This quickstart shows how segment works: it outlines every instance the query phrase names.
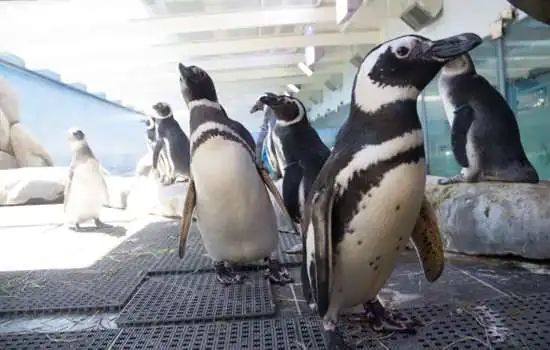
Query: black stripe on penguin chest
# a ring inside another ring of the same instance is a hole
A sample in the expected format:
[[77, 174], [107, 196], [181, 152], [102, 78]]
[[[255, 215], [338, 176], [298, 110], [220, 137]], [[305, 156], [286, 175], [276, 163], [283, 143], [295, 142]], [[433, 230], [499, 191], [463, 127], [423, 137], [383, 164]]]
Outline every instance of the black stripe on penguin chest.
[[332, 243], [335, 248], [343, 240], [346, 233], [351, 235], [355, 233], [348, 227], [350, 222], [360, 211], [369, 210], [366, 206], [360, 207], [360, 203], [364, 196], [370, 196], [369, 192], [375, 188], [379, 187], [386, 173], [394, 169], [403, 164], [415, 164], [425, 157], [425, 153], [423, 144], [405, 151], [397, 154], [390, 158], [383, 160], [371, 165], [364, 169], [355, 171], [352, 176], [344, 193], [336, 199], [333, 207], [332, 230]]
[[245, 142], [240, 139], [239, 137], [232, 133], [224, 130], [216, 129], [209, 129], [205, 131], [193, 142], [191, 150], [191, 156], [192, 158], [196, 150], [203, 144], [214, 138], [221, 138], [225, 140], [237, 143], [243, 147], [251, 156], [253, 160], [254, 158], [252, 151]]

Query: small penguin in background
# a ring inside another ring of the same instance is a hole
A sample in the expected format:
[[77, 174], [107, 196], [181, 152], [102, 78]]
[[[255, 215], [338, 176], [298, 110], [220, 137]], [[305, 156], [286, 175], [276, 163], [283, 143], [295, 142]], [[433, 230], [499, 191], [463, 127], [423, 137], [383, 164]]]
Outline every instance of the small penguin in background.
[[[159, 158], [157, 168], [159, 169], [152, 169], [160, 179], [161, 184], [167, 185], [174, 182], [176, 180], [170, 177], [169, 169], [166, 154], [166, 150], [164, 147], [159, 154]], [[152, 156], [156, 143], [156, 126], [155, 121], [152, 117], [149, 118], [141, 121], [146, 125], [146, 145]]]
[[197, 223], [206, 251], [213, 260], [217, 279], [225, 285], [243, 282], [243, 277], [225, 264], [241, 264], [263, 259], [267, 265], [266, 276], [272, 283], [284, 285], [293, 281], [286, 270], [280, 263], [277, 257], [279, 238], [275, 213], [268, 191], [270, 191], [284, 213], [288, 215], [279, 192], [263, 168], [257, 165], [254, 152], [255, 144], [251, 134], [243, 125], [229, 117], [219, 101], [214, 83], [207, 72], [196, 66], [186, 66], [179, 64], [181, 94], [189, 109], [191, 140], [190, 179], [182, 216], [179, 244], [179, 257], [183, 258], [192, 215], [196, 209]]
[[159, 102], [152, 107], [156, 113], [153, 117], [155, 124], [155, 142], [153, 150], [153, 169], [159, 171], [159, 161], [161, 154], [166, 167], [165, 174], [168, 179], [168, 183], [173, 183], [178, 175], [185, 177], [189, 176], [190, 147], [189, 140], [174, 117], [171, 107], [167, 103]]
[[522, 145], [517, 120], [512, 110], [502, 95], [483, 77], [477, 74], [474, 64], [469, 54], [464, 54], [449, 62], [443, 67], [439, 80], [439, 90], [444, 109], [451, 128], [451, 145], [456, 160], [462, 167], [461, 173], [446, 179], [441, 179], [437, 182], [443, 185], [462, 182], [493, 181], [524, 183], [539, 183], [539, 175], [527, 157]]
[[[261, 165], [262, 159], [262, 153], [264, 149], [266, 150], [267, 160], [272, 171], [274, 180], [280, 179], [283, 176], [278, 164], [274, 147], [274, 143], [272, 139], [274, 136], [273, 131], [276, 118], [272, 110], [258, 99], [251, 109], [250, 114], [260, 111], [264, 111], [264, 116], [262, 125], [256, 143], [255, 151], [257, 163]], [[269, 92], [265, 94], [273, 94]]]
[[467, 33], [435, 41], [416, 35], [405, 35], [382, 43], [372, 49], [364, 58], [355, 76], [351, 94], [350, 114], [336, 136], [334, 148], [313, 184], [307, 200], [302, 228], [305, 237], [306, 273], [308, 277], [301, 282], [306, 300], [313, 294], [327, 336], [329, 349], [350, 348], [338, 330], [337, 323], [340, 310], [362, 304], [365, 311], [364, 319], [375, 331], [414, 332], [417, 323], [386, 310], [376, 297], [391, 275], [399, 256], [411, 237], [427, 278], [430, 282], [437, 280], [444, 269], [443, 249], [435, 215], [425, 196], [426, 168], [423, 135], [417, 109], [417, 99], [420, 93], [438, 73], [445, 63], [481, 44], [482, 39], [475, 34]]
[[[284, 95], [266, 94], [258, 99], [272, 109], [277, 119], [275, 125], [285, 158], [296, 160], [299, 171], [286, 172], [283, 178], [282, 193], [285, 204], [293, 220], [299, 223], [302, 221], [304, 200], [308, 196], [312, 185], [320, 170], [329, 156], [330, 152], [308, 120], [306, 108], [298, 98]], [[290, 253], [297, 253], [302, 252], [302, 243], [285, 252]]]
[[68, 138], [72, 153], [72, 159], [69, 168], [69, 173], [64, 192], [64, 210], [67, 222], [70, 228], [76, 231], [81, 231], [80, 224], [92, 220], [94, 221], [96, 228], [111, 228], [114, 227], [101, 221], [99, 216], [102, 205], [108, 201], [108, 189], [100, 166], [87, 142], [86, 137], [83, 131], [77, 128], [71, 128], [68, 133]]

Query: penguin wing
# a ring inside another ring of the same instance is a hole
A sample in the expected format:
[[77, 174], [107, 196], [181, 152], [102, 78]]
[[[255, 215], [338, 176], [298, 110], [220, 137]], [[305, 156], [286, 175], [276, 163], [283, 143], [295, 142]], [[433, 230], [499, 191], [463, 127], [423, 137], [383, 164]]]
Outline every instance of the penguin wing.
[[68, 177], [66, 181], [64, 192], [64, 212], [66, 212], [69, 198], [70, 191], [74, 173], [74, 166], [71, 164], [68, 171]]
[[332, 258], [333, 254], [332, 245], [332, 219], [333, 207], [336, 193], [338, 193], [338, 189], [331, 186], [325, 186], [316, 191], [311, 198], [311, 220], [310, 225], [312, 225], [314, 237], [314, 246], [313, 257], [315, 267], [313, 270], [315, 277], [314, 284], [315, 282], [316, 299], [320, 315], [324, 316], [327, 312], [330, 300], [330, 294], [332, 283], [332, 271], [333, 263]]
[[281, 210], [291, 224], [294, 230], [296, 235], [300, 235], [299, 230], [295, 223], [288, 212], [286, 206], [284, 205], [284, 201], [281, 195], [276, 186], [267, 173], [266, 169], [260, 168], [257, 164], [256, 166], [259, 174], [268, 189], [272, 194], [278, 205]]
[[157, 170], [158, 168], [158, 164], [160, 153], [163, 148], [164, 144], [164, 138], [160, 138], [154, 143], [153, 152], [153, 161], [152, 159], [153, 164], [152, 164], [154, 169]]
[[414, 246], [423, 269], [426, 279], [430, 282], [436, 281], [442, 274], [444, 267], [444, 257], [443, 246], [440, 234], [437, 217], [432, 206], [424, 195], [420, 213], [412, 233], [411, 240]]
[[183, 259], [185, 252], [185, 246], [189, 231], [193, 213], [196, 205], [196, 192], [193, 179], [189, 177], [188, 187], [181, 220], [180, 232], [178, 246], [178, 254], [181, 259]]
[[454, 113], [454, 118], [451, 129], [451, 143], [453, 152], [458, 163], [463, 167], [469, 167], [466, 151], [467, 137], [468, 131], [475, 118], [475, 112], [471, 106], [465, 105], [458, 109]]

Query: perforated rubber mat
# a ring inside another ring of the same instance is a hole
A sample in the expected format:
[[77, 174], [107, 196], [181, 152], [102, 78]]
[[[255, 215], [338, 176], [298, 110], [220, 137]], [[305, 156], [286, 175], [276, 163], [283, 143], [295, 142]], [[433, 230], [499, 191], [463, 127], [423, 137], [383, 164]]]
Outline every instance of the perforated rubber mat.
[[265, 280], [262, 273], [249, 272], [245, 284], [225, 286], [218, 282], [214, 274], [202, 274], [168, 275], [149, 278], [140, 288], [129, 303], [123, 309], [117, 323], [124, 326], [146, 324], [156, 324], [173, 322], [252, 317], [257, 316], [272, 316], [276, 312], [269, 282]]
[[108, 349], [121, 331], [119, 330], [102, 330], [100, 331], [68, 332], [52, 333], [35, 333], [13, 334], [3, 334], [0, 337], [0, 349], [5, 350], [26, 350], [49, 349], [57, 349], [61, 350], [70, 349]]
[[[172, 234], [172, 242], [169, 249], [166, 250], [152, 266], [148, 271], [152, 274], [179, 272], [208, 271], [213, 270], [212, 261], [209, 257], [202, 243], [200, 234], [195, 227], [190, 233], [186, 245], [186, 250], [184, 258], [180, 259], [177, 253], [177, 234]], [[279, 233], [279, 259], [282, 264], [286, 266], [293, 266], [301, 264], [301, 255], [297, 254], [285, 254], [283, 251], [288, 249], [300, 242], [300, 237], [294, 234], [288, 233]], [[259, 261], [238, 267], [244, 269], [256, 269], [263, 266], [263, 261]]]
[[39, 313], [44, 312], [98, 310], [113, 311], [121, 308], [126, 302], [144, 277], [145, 273], [122, 269], [112, 271], [106, 270], [102, 273], [93, 271], [73, 270], [17, 272], [0, 274], [0, 314], [7, 314], [29, 312]]

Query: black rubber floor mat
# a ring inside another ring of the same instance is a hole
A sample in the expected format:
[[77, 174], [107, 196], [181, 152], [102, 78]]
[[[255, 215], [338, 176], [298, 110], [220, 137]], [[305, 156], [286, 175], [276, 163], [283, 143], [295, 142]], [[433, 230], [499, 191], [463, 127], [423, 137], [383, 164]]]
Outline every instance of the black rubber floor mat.
[[[177, 253], [177, 236], [173, 234], [173, 242], [170, 249], [167, 249], [158, 260], [148, 271], [152, 274], [173, 273], [186, 272], [209, 271], [213, 270], [212, 262], [203, 245], [202, 240], [198, 231], [195, 228], [190, 234], [186, 243], [186, 250], [184, 258], [180, 259]], [[286, 254], [282, 251], [289, 249], [301, 241], [300, 237], [296, 235], [287, 233], [280, 233], [279, 252], [279, 259], [284, 266], [295, 266], [301, 264], [301, 254]], [[254, 262], [237, 268], [245, 269], [257, 269], [263, 266], [263, 261]]]
[[207, 349], [211, 350], [248, 349], [276, 350], [297, 349], [305, 349], [300, 344], [302, 340], [299, 339], [295, 321], [291, 319], [263, 319], [255, 320], [210, 323], [184, 326], [151, 327], [135, 328], [125, 328], [110, 349], [125, 349], [129, 350], [150, 349], [181, 349], [198, 350]]
[[58, 270], [54, 271], [9, 272], [0, 273], [0, 314], [29, 313], [46, 313], [63, 311], [70, 312], [95, 310], [112, 311], [120, 310], [145, 276], [142, 272], [123, 270], [96, 272], [73, 270]]
[[60, 350], [71, 349], [108, 349], [121, 331], [119, 330], [102, 330], [98, 331], [67, 332], [53, 333], [34, 333], [2, 334], [0, 337], [0, 349], [7, 350], [25, 350], [48, 349], [56, 349]]
[[256, 272], [249, 272], [246, 281], [243, 285], [233, 285], [226, 287], [217, 281], [216, 275], [209, 273], [157, 276], [149, 278], [140, 288], [129, 303], [123, 309], [117, 323], [126, 326], [132, 325], [157, 324], [173, 322], [192, 321], [273, 315], [275, 311], [273, 298], [269, 282], [263, 278], [263, 274]]

